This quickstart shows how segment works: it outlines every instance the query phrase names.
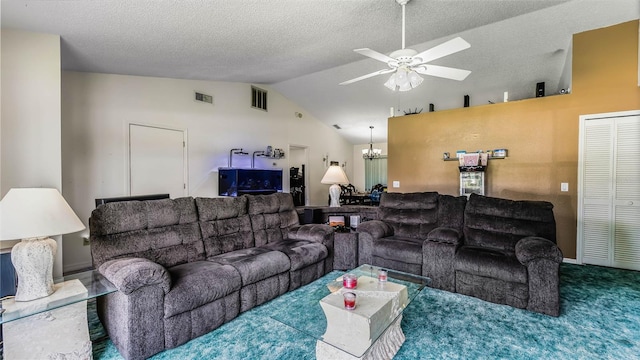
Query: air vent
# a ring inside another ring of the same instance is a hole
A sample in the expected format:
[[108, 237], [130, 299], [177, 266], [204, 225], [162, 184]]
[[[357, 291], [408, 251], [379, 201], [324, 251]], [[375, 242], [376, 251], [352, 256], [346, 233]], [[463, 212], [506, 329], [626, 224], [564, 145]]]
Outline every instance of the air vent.
[[338, 124], [334, 124], [333, 127], [337, 129], [341, 129], [341, 128]]
[[195, 99], [196, 101], [208, 103], [213, 104], [213, 96], [198, 92], [195, 92]]
[[252, 93], [251, 100], [251, 107], [254, 108], [262, 110], [267, 111], [267, 91], [260, 89], [256, 87], [252, 86], [251, 89], [251, 95]]

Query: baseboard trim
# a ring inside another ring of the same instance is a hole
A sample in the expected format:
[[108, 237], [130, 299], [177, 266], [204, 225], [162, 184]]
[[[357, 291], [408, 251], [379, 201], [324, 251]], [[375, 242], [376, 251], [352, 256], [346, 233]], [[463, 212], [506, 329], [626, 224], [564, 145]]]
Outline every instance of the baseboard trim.
[[563, 258], [563, 263], [576, 264], [578, 264], [577, 259], [567, 258]]

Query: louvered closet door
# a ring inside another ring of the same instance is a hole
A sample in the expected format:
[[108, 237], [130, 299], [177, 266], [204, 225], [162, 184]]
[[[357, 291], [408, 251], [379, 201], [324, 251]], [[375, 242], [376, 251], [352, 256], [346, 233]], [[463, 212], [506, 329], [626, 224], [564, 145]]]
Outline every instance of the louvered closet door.
[[616, 131], [614, 194], [614, 229], [613, 266], [631, 269], [640, 270], [640, 116], [618, 119], [615, 121]]
[[581, 199], [578, 223], [579, 250], [582, 249], [582, 262], [584, 263], [640, 270], [640, 115], [625, 115], [625, 116], [594, 119], [588, 119], [582, 123], [581, 156]]
[[612, 213], [611, 202], [613, 190], [611, 175], [613, 168], [613, 125], [610, 119], [589, 120], [585, 123], [583, 140], [584, 146], [583, 189], [582, 225], [583, 256], [581, 260], [585, 263], [600, 265], [610, 265], [610, 245], [612, 234], [611, 217]]

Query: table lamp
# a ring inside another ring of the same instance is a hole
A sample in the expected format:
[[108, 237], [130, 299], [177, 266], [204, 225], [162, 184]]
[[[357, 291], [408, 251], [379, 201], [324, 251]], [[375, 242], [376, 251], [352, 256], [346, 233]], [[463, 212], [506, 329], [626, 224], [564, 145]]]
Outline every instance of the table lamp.
[[345, 173], [342, 169], [337, 162], [332, 162], [321, 181], [322, 184], [332, 184], [329, 189], [330, 201], [330, 207], [340, 207], [340, 203], [339, 201], [341, 190], [340, 186], [337, 184], [349, 184], [349, 181]]
[[54, 292], [53, 283], [53, 265], [57, 244], [50, 236], [72, 233], [86, 228], [56, 188], [15, 188], [10, 190], [0, 202], [0, 240], [23, 239], [12, 248], [11, 257], [19, 281], [14, 301], [29, 301], [49, 296]]

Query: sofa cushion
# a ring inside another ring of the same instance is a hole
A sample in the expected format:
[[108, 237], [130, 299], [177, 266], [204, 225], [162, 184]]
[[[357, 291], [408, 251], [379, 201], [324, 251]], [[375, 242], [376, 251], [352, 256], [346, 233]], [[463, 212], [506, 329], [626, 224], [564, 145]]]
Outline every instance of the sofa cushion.
[[289, 271], [290, 267], [290, 263], [289, 259], [284, 253], [259, 247], [234, 251], [207, 258], [209, 261], [220, 264], [233, 266], [239, 272], [242, 279], [242, 285], [243, 287], [285, 272]]
[[201, 232], [197, 220], [197, 212], [193, 198], [187, 197], [183, 198], [142, 201], [128, 201], [109, 203], [101, 205], [92, 212], [90, 221], [93, 263], [96, 268], [106, 261], [112, 259], [126, 257], [134, 257], [145, 258], [166, 267], [170, 267], [188, 262], [204, 260], [204, 249]]
[[261, 246], [271, 242], [280, 241], [287, 238], [289, 228], [299, 224], [299, 219], [290, 193], [278, 193], [269, 195], [256, 195], [248, 197], [248, 211], [250, 218], [255, 241], [255, 246]]
[[464, 222], [464, 212], [467, 200], [466, 196], [460, 196], [456, 197], [448, 195], [438, 195], [438, 226], [441, 227], [452, 228], [462, 233]]
[[372, 256], [391, 260], [395, 260], [413, 264], [422, 264], [422, 248], [423, 240], [395, 236], [392, 236], [380, 239], [377, 239], [374, 243]]
[[233, 266], [223, 265], [206, 261], [197, 261], [172, 267], [168, 269], [172, 280], [172, 287], [165, 297], [165, 319], [178, 314], [192, 310], [226, 296], [240, 289], [241, 285], [241, 280], [240, 275]]
[[272, 242], [266, 245], [262, 246], [262, 248], [279, 251], [287, 255], [290, 261], [291, 266], [290, 271], [295, 271], [324, 260], [328, 255], [328, 251], [325, 245], [320, 243], [308, 240], [281, 240], [283, 241]]
[[457, 252], [454, 259], [454, 270], [476, 275], [502, 280], [508, 282], [520, 283], [527, 284], [527, 272], [526, 267], [521, 264], [514, 255], [486, 248], [477, 247], [463, 246]]
[[418, 239], [426, 239], [428, 233], [438, 226], [438, 192], [423, 192], [421, 193], [383, 193], [381, 197], [380, 205], [378, 209], [378, 219], [382, 220], [393, 228], [395, 236]]
[[514, 252], [516, 243], [522, 238], [529, 236], [535, 236], [545, 238], [555, 243], [556, 239], [555, 219], [552, 211], [553, 207], [552, 203], [541, 201], [518, 201], [488, 197], [472, 194], [470, 197], [464, 212], [464, 232], [466, 245], [492, 248], [493, 249]]
[[254, 246], [254, 238], [250, 220], [247, 211], [247, 201], [246, 197], [241, 197], [237, 198], [196, 198], [195, 201], [198, 209], [199, 219], [199, 223], [203, 238], [204, 247], [207, 257], [209, 257], [237, 250], [250, 248]]
[[195, 201], [198, 211], [198, 220], [202, 222], [233, 218], [247, 214], [247, 198], [242, 196], [240, 197], [204, 198], [200, 197], [196, 198]]

